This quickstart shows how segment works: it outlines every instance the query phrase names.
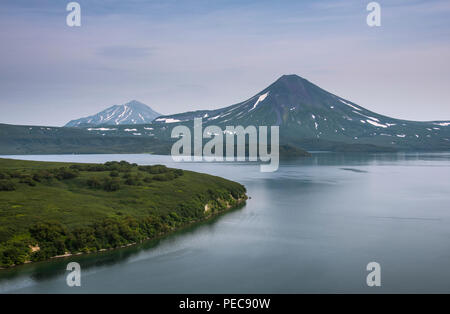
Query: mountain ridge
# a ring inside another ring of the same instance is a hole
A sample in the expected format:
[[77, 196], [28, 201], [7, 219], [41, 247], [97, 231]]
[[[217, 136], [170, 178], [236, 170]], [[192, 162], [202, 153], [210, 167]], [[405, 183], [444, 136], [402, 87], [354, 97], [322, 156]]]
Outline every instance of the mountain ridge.
[[224, 130], [226, 126], [269, 126], [278, 125], [280, 129], [280, 145], [285, 147], [287, 151], [301, 150], [316, 151], [359, 152], [428, 151], [450, 151], [450, 121], [438, 120], [421, 122], [392, 118], [369, 110], [360, 105], [328, 92], [307, 80], [296, 75], [284, 75], [270, 85], [246, 100], [226, 107], [209, 110], [199, 110], [157, 117], [152, 121], [145, 124], [117, 124], [80, 125], [76, 127], [57, 127], [0, 125], [0, 153], [7, 154], [58, 153], [127, 152], [150, 152], [160, 154], [170, 154], [170, 149], [175, 139], [171, 138], [171, 130], [178, 125], [185, 125], [192, 129], [194, 118], [203, 118], [203, 126], [216, 125]]
[[450, 149], [450, 122], [443, 120], [428, 121], [424, 122], [404, 120], [376, 113], [346, 99], [326, 91], [326, 90], [295, 74], [282, 76], [263, 90], [244, 101], [233, 105], [213, 110], [201, 110], [157, 117], [153, 123], [162, 125], [186, 123], [194, 118], [203, 118], [204, 125], [213, 124], [221, 126], [232, 125], [276, 125], [280, 126], [280, 137], [285, 142], [294, 143], [310, 150], [332, 148], [338, 144], [325, 145], [325, 142], [338, 143], [345, 145], [373, 145], [391, 150], [432, 149], [445, 150]]

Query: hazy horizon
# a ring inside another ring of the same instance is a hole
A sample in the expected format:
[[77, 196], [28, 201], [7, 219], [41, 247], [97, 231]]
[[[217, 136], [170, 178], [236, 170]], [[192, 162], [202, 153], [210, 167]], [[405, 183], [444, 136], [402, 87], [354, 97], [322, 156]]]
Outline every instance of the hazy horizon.
[[0, 105], [3, 110], [0, 123], [31, 125], [62, 126], [71, 120], [92, 115], [113, 105], [125, 103], [133, 99], [143, 102], [162, 115], [202, 109], [215, 109], [244, 101], [265, 88], [284, 74], [296, 74], [328, 91], [377, 113], [400, 119], [421, 121], [450, 120], [450, 18], [450, 2], [441, 0], [403, 0], [381, 1], [381, 27], [368, 27], [366, 23], [366, 6], [370, 1], [287, 1], [278, 2], [266, 0], [217, 0], [213, 2], [204, 0], [179, 1], [169, 0], [94, 1], [80, 0], [82, 27], [67, 27], [66, 22], [66, 1], [43, 0], [39, 1], [7, 0], [0, 3]]

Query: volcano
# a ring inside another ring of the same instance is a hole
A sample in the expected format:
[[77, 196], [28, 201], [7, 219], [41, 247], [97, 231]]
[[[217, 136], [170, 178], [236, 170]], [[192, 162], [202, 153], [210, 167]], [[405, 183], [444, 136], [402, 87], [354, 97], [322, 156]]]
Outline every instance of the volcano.
[[280, 126], [280, 142], [311, 150], [354, 151], [430, 150], [450, 150], [450, 121], [432, 121], [424, 122], [403, 120], [376, 113], [348, 100], [328, 92], [307, 80], [297, 75], [284, 75], [272, 84], [252, 97], [240, 103], [214, 110], [202, 110], [158, 117], [152, 123], [156, 130], [170, 131], [171, 127], [180, 124], [191, 125], [193, 118], [202, 118], [205, 125], [217, 125], [223, 127], [227, 125], [242, 125], [269, 126], [276, 125]]

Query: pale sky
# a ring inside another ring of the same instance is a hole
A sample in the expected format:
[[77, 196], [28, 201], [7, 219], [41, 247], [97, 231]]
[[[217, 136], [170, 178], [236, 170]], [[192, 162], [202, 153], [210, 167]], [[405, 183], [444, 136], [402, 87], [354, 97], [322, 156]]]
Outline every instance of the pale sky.
[[158, 112], [169, 114], [199, 109], [214, 109], [240, 102], [254, 95], [284, 74], [298, 74], [325, 89], [375, 112], [398, 118], [417, 120], [450, 120], [450, 0], [381, 0], [381, 27], [369, 27], [366, 23], [366, 5], [371, 1], [351, 0], [346, 1], [230, 0], [120, 0], [81, 0], [81, 27], [67, 27], [65, 6], [71, 1], [59, 0], [1, 0], [0, 5], [0, 123], [62, 126], [70, 120], [93, 114], [115, 104], [121, 104], [133, 99], [146, 103]]

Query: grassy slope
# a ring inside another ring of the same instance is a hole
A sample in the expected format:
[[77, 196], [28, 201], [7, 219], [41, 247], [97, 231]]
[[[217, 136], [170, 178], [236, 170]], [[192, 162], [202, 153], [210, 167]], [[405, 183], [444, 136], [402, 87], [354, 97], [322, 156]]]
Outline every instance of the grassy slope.
[[138, 137], [130, 135], [129, 132], [123, 132], [127, 136], [125, 141], [123, 136], [103, 136], [94, 132], [90, 132], [84, 129], [52, 127], [32, 126], [25, 126], [0, 124], [0, 154], [10, 155], [19, 154], [51, 154], [94, 153], [140, 153], [169, 154], [171, 144], [148, 136], [144, 137]]
[[[95, 177], [101, 179], [110, 178], [111, 171], [79, 171], [77, 177], [63, 180], [52, 179], [39, 182], [33, 181], [34, 187], [24, 183], [19, 183], [21, 178], [10, 178], [9, 181], [13, 181], [16, 187], [16, 191], [0, 191], [0, 252], [2, 245], [6, 245], [6, 241], [12, 241], [31, 238], [29, 229], [40, 222], [56, 221], [71, 230], [88, 226], [108, 218], [119, 219], [126, 217], [132, 217], [138, 221], [150, 216], [157, 217], [163, 217], [163, 221], [169, 225], [166, 229], [206, 218], [212, 213], [204, 213], [205, 204], [210, 203], [217, 212], [225, 210], [224, 202], [217, 201], [218, 197], [233, 204], [233, 199], [226, 199], [232, 192], [245, 199], [245, 188], [240, 184], [214, 176], [184, 170], [182, 175], [167, 181], [155, 181], [155, 175], [139, 170], [136, 165], [125, 172], [119, 171], [120, 190], [110, 192], [100, 188], [89, 187], [86, 182], [91, 178]], [[7, 173], [19, 173], [25, 177], [44, 169], [52, 170], [62, 167], [69, 167], [74, 164], [24, 161], [0, 159], [0, 172]], [[136, 185], [126, 185], [124, 177], [127, 173], [136, 179]], [[166, 218], [173, 212], [181, 218], [174, 222]]]

